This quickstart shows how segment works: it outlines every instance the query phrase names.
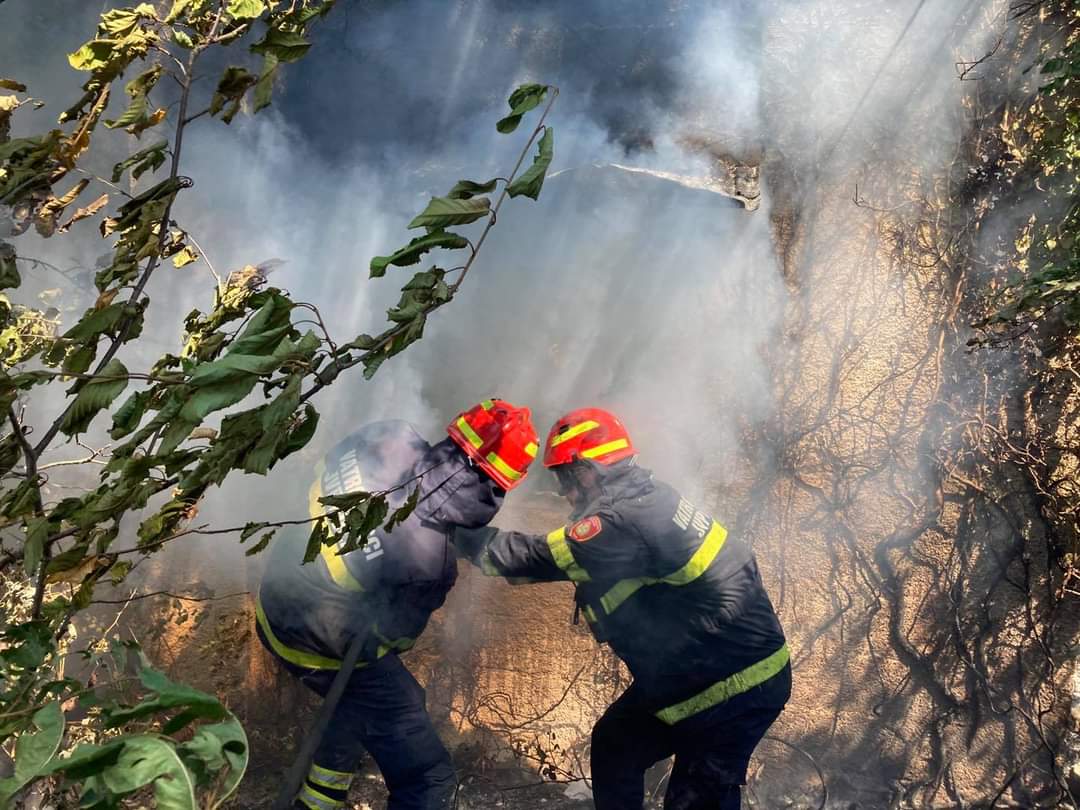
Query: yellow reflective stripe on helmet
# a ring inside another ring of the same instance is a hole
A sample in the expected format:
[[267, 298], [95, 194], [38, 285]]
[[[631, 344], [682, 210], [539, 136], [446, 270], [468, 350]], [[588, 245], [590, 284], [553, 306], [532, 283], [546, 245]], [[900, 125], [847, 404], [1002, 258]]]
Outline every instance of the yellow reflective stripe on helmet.
[[307, 779], [314, 784], [336, 790], [348, 790], [353, 777], [352, 773], [336, 771], [318, 765], [313, 763], [310, 769]]
[[499, 456], [493, 452], [489, 452], [486, 457], [487, 461], [511, 481], [515, 481], [521, 478], [521, 473], [515, 470], [511, 467]]
[[[259, 626], [274, 652], [282, 659], [297, 666], [310, 669], [340, 669], [341, 661], [306, 651], [293, 648], [286, 645], [279, 640], [273, 632], [265, 615], [260, 601], [256, 599], [256, 616]], [[357, 669], [366, 666], [366, 662], [357, 663]]]
[[344, 801], [331, 798], [314, 789], [311, 785], [305, 782], [303, 789], [297, 799], [306, 806], [315, 810], [335, 810], [344, 807]]
[[485, 410], [491, 410], [494, 406], [492, 399], [487, 399], [480, 403], [481, 407]]
[[458, 418], [456, 425], [462, 433], [475, 448], [480, 448], [484, 443], [472, 428], [463, 416]]
[[703, 574], [715, 560], [726, 541], [727, 531], [724, 527], [714, 521], [710, 530], [688, 562], [678, 570], [662, 578], [646, 577], [620, 580], [600, 598], [601, 605], [606, 613], [612, 613], [641, 587], [659, 584], [682, 586], [691, 583]]
[[790, 659], [790, 650], [785, 643], [781, 648], [764, 659], [716, 683], [688, 699], [656, 712], [656, 716], [666, 724], [672, 725], [717, 705], [737, 695], [744, 693], [768, 680], [780, 672]]
[[599, 427], [599, 423], [592, 420], [587, 420], [571, 427], [564, 432], [554, 437], [550, 442], [550, 447], [555, 447], [586, 432]]
[[553, 559], [556, 564], [567, 576], [572, 582], [585, 582], [590, 581], [589, 573], [575, 561], [565, 535], [565, 526], [547, 534], [547, 543]]
[[535, 458], [539, 449], [537, 444], [535, 442], [531, 442], [525, 446], [525, 450], [526, 454], [530, 456], [530, 458]]
[[628, 440], [624, 438], [606, 443], [593, 448], [582, 450], [580, 455], [584, 458], [591, 459], [606, 455], [629, 446]]

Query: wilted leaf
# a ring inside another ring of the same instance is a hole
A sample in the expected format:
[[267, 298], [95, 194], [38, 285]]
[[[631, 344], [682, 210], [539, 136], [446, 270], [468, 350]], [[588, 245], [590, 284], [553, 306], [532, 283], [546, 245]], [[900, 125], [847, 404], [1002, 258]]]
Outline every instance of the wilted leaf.
[[469, 224], [487, 215], [490, 209], [490, 200], [486, 197], [463, 199], [440, 198], [436, 197], [431, 199], [426, 208], [409, 223], [408, 228], [426, 227], [431, 228], [440, 228], [451, 225]]
[[84, 178], [76, 183], [76, 185], [60, 197], [50, 197], [40, 208], [37, 215], [38, 219], [46, 219], [53, 220], [61, 214], [82, 192], [86, 188], [90, 181]]
[[535, 200], [538, 199], [548, 169], [553, 157], [553, 127], [547, 126], [539, 142], [538, 153], [530, 167], [510, 184], [507, 190], [509, 196], [514, 197], [521, 195], [529, 197]]
[[172, 260], [174, 265], [178, 269], [196, 261], [201, 257], [189, 246], [185, 246], [173, 256]]
[[63, 224], [58, 228], [58, 232], [63, 233], [69, 230], [73, 224], [77, 222], [92, 216], [102, 209], [108, 202], [109, 198], [107, 193], [100, 196], [85, 207], [78, 208], [68, 221]]
[[422, 255], [435, 248], [458, 249], [468, 246], [468, 240], [460, 235], [439, 229], [414, 239], [405, 247], [400, 249], [388, 256], [378, 256], [372, 259], [370, 265], [370, 277], [375, 278], [384, 276], [387, 265], [406, 266], [418, 263]]

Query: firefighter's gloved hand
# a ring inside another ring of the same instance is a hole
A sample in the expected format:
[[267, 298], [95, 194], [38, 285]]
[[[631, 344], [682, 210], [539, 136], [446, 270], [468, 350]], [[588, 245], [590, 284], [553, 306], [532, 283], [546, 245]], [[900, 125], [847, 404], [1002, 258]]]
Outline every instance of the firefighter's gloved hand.
[[479, 564], [480, 559], [492, 538], [497, 534], [497, 530], [491, 527], [471, 528], [459, 527], [454, 529], [451, 535], [451, 541], [459, 555], [466, 558], [475, 565]]

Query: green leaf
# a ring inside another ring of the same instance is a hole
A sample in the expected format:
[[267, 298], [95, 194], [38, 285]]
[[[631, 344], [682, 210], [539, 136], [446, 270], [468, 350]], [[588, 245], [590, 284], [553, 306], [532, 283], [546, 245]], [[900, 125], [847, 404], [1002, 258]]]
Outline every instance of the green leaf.
[[186, 761], [196, 757], [209, 770], [218, 773], [227, 768], [227, 773], [217, 792], [216, 801], [209, 804], [207, 810], [214, 810], [222, 805], [240, 784], [248, 765], [249, 749], [248, 740], [240, 723], [234, 717], [224, 722], [201, 726], [190, 741], [180, 746], [179, 752]]
[[151, 114], [148, 95], [163, 74], [163, 66], [157, 65], [140, 74], [125, 85], [125, 92], [133, 99], [126, 111], [117, 120], [105, 120], [105, 126], [109, 128], [125, 128], [131, 134], [138, 136], [144, 130], [155, 125], [165, 118], [166, 111], [160, 108]]
[[408, 228], [426, 227], [431, 228], [440, 228], [451, 225], [458, 225], [471, 223], [489, 214], [490, 208], [490, 200], [486, 197], [481, 197], [469, 199], [460, 199], [440, 198], [436, 197], [431, 199], [426, 208], [409, 223]]
[[358, 506], [368, 501], [373, 497], [371, 493], [360, 491], [355, 492], [322, 496], [318, 500], [322, 505], [333, 508], [342, 509], [350, 509]]
[[[170, 680], [162, 673], [149, 667], [145, 667], [139, 672], [140, 680], [146, 688], [156, 694], [134, 706], [109, 709], [104, 714], [105, 725], [109, 728], [116, 728], [131, 721], [162, 713], [169, 710], [179, 708], [184, 709], [184, 715], [192, 714], [190, 719], [205, 718], [215, 720], [223, 719], [228, 713], [215, 697], [206, 693], [183, 684], [178, 684]], [[164, 729], [166, 733], [174, 733], [184, 726], [167, 724]]]
[[228, 104], [229, 106], [222, 118], [223, 123], [229, 124], [239, 111], [243, 97], [248, 90], [257, 83], [258, 78], [242, 67], [230, 66], [225, 71], [218, 84], [210, 105], [209, 110], [211, 115], [217, 115]]
[[203, 4], [202, 0], [178, 0], [174, 0], [172, 7], [164, 22], [168, 23], [172, 23], [179, 19], [195, 1], [197, 7]]
[[115, 303], [99, 309], [95, 308], [88, 309], [77, 323], [63, 335], [65, 340], [75, 343], [87, 341], [95, 339], [101, 334], [110, 332], [121, 320], [124, 314], [124, 305], [120, 303]]
[[403, 522], [412, 514], [419, 502], [420, 486], [416, 485], [405, 502], [405, 503], [394, 511], [384, 526], [384, 530], [388, 533], [392, 532], [395, 527]]
[[372, 259], [370, 266], [370, 277], [375, 278], [384, 276], [387, 265], [406, 266], [418, 263], [422, 255], [435, 248], [458, 249], [468, 246], [468, 240], [460, 235], [438, 229], [412, 240], [407, 246], [396, 251], [388, 256], [378, 256]]
[[169, 144], [164, 140], [133, 154], [125, 160], [118, 163], [113, 167], [111, 179], [113, 183], [118, 183], [122, 178], [124, 172], [131, 167], [136, 167], [132, 173], [133, 178], [137, 180], [147, 171], [156, 171], [166, 160], [165, 151]]
[[68, 54], [68, 60], [71, 67], [80, 71], [95, 71], [107, 67], [114, 57], [115, 42], [108, 40], [92, 40], [81, 47], [75, 52]]
[[535, 200], [538, 199], [546, 174], [553, 157], [553, 127], [547, 126], [544, 133], [539, 142], [538, 153], [529, 169], [513, 181], [507, 189], [509, 196], [514, 197], [521, 195], [529, 197]]
[[347, 536], [345, 541], [340, 547], [338, 553], [347, 553], [366, 544], [371, 533], [381, 525], [386, 518], [388, 511], [388, 503], [384, 495], [373, 495], [366, 501], [348, 511], [345, 517]]
[[266, 3], [262, 0], [229, 0], [225, 11], [235, 19], [243, 19], [250, 20], [258, 18], [266, 9]]
[[245, 524], [240, 536], [240, 542], [242, 543], [258, 532], [268, 527], [270, 525], [265, 522], [250, 522]]
[[264, 550], [274, 536], [275, 532], [272, 531], [264, 534], [256, 544], [245, 551], [245, 556], [253, 556]]
[[152, 784], [154, 789], [155, 806], [160, 810], [199, 810], [193, 776], [180, 758], [171, 740], [154, 736], [140, 735], [123, 737], [123, 747], [115, 764], [108, 767], [101, 773], [101, 782], [114, 794], [125, 795]]
[[114, 440], [118, 440], [129, 434], [137, 428], [144, 415], [151, 396], [149, 391], [140, 391], [132, 394], [113, 414], [113, 421], [109, 436]]
[[270, 28], [263, 39], [251, 46], [251, 51], [264, 55], [271, 54], [284, 63], [294, 62], [303, 57], [310, 47], [310, 43], [300, 34], [295, 32], [285, 31], [279, 28]]
[[16, 254], [13, 246], [7, 243], [0, 242], [0, 289], [10, 289], [19, 287], [21, 283], [21, 277], [18, 270], [16, 260]]
[[118, 360], [112, 359], [101, 371], [97, 377], [112, 377], [118, 379], [92, 379], [86, 382], [78, 392], [73, 403], [61, 422], [60, 431], [69, 436], [85, 431], [95, 416], [102, 410], [109, 407], [114, 400], [124, 391], [128, 383], [128, 369]]
[[328, 530], [328, 521], [324, 519], [315, 521], [306, 546], [303, 562], [306, 563], [313, 561], [319, 556], [322, 546], [328, 543], [329, 539]]
[[23, 553], [24, 557], [24, 566], [28, 577], [34, 576], [43, 557], [45, 541], [48, 539], [51, 523], [46, 517], [35, 517], [27, 521]]
[[64, 735], [65, 724], [59, 701], [53, 700], [33, 714], [32, 721], [36, 732], [25, 732], [18, 738], [15, 748], [15, 770], [13, 776], [0, 780], [0, 807], [6, 807], [11, 798], [24, 787], [45, 773], [47, 767], [57, 754]]
[[264, 57], [263, 66], [256, 84], [253, 99], [253, 114], [258, 112], [271, 104], [271, 100], [274, 80], [277, 74], [279, 63], [278, 58], [272, 53], [267, 53]]
[[17, 485], [14, 490], [5, 496], [4, 500], [6, 504], [3, 511], [4, 516], [12, 518], [27, 514], [35, 509], [41, 499], [37, 481], [24, 480]]
[[278, 460], [282, 459], [295, 452], [304, 448], [315, 434], [319, 420], [319, 414], [311, 403], [305, 403], [301, 421], [294, 424], [283, 447], [279, 451]]
[[477, 183], [473, 181], [465, 180], [461, 180], [457, 182], [446, 196], [451, 199], [468, 199], [479, 194], [485, 194], [490, 193], [495, 190], [497, 183], [496, 178], [483, 183]]
[[543, 100], [547, 91], [546, 86], [533, 83], [519, 86], [508, 99], [508, 103], [511, 108], [511, 113], [499, 121], [496, 126], [499, 133], [508, 134], [515, 130], [525, 114], [539, 105]]
[[194, 48], [195, 44], [190, 35], [180, 29], [173, 29], [172, 34], [173, 41], [182, 48], [189, 50]]

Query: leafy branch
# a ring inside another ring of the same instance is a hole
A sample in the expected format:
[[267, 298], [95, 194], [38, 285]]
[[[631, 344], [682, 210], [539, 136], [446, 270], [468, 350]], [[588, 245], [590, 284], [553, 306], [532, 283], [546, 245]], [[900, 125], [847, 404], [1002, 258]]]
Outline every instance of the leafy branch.
[[[203, 249], [173, 217], [177, 197], [194, 184], [182, 172], [188, 128], [217, 119], [227, 125], [244, 111], [255, 113], [271, 104], [275, 80], [284, 67], [308, 54], [308, 28], [333, 8], [333, 0], [174, 0], [160, 8], [145, 2], [103, 12], [95, 36], [67, 58], [86, 78], [79, 98], [58, 117], [58, 126], [29, 138], [9, 139], [10, 117], [40, 105], [19, 81], [1, 78], [0, 125], [0, 203], [16, 237], [33, 227], [42, 238], [61, 236], [94, 219], [112, 254], [92, 272], [96, 300], [69, 324], [57, 308], [41, 309], [0, 298], [0, 396], [11, 432], [0, 436], [0, 529], [15, 548], [0, 552], [0, 574], [29, 590], [25, 612], [8, 617], [0, 633], [0, 741], [16, 736], [23, 769], [0, 789], [12, 797], [35, 779], [53, 776], [81, 786], [81, 807], [110, 807], [138, 791], [152, 788], [160, 807], [217, 806], [234, 789], [247, 762], [246, 740], [210, 702], [143, 670], [142, 683], [157, 698], [98, 713], [104, 744], [61, 753], [64, 702], [100, 691], [59, 674], [68, 628], [102, 581], [122, 582], [133, 566], [125, 556], [148, 554], [187, 534], [239, 533], [241, 542], [260, 536], [247, 553], [258, 553], [282, 526], [313, 524], [307, 559], [332, 545], [342, 554], [359, 547], [378, 526], [390, 528], [417, 507], [420, 488], [409, 481], [392, 491], [326, 496], [324, 513], [306, 519], [219, 529], [191, 526], [205, 492], [237, 471], [262, 475], [310, 442], [320, 421], [311, 399], [347, 369], [361, 364], [369, 379], [385, 361], [421, 338], [427, 317], [452, 299], [475, 262], [507, 196], [538, 197], [553, 154], [553, 130], [545, 122], [558, 90], [534, 83], [515, 89], [498, 131], [511, 133], [531, 110], [547, 102], [511, 173], [485, 182], [461, 181], [444, 197], [436, 197], [408, 226], [425, 232], [404, 247], [370, 263], [370, 276], [383, 277], [389, 268], [416, 265], [431, 251], [469, 250], [452, 271], [432, 266], [409, 279], [383, 333], [338, 344], [319, 310], [267, 284], [267, 265], [247, 265], [223, 279], [207, 261], [215, 280], [212, 305], [184, 318], [181, 344], [144, 370], [129, 370], [119, 356], [125, 345], [147, 346], [142, 327], [154, 295], [154, 279], [168, 258], [177, 269], [205, 260]], [[107, 129], [152, 138], [103, 177], [80, 166]], [[91, 466], [97, 487], [56, 501], [44, 497], [50, 468]], [[78, 459], [50, 456], [64, 439], [77, 442], [106, 413], [112, 414], [109, 449]], [[26, 421], [24, 402], [66, 385], [64, 407], [38, 432]], [[17, 291], [27, 265], [8, 242], [0, 241], [0, 290]], [[226, 66], [215, 84], [202, 82], [208, 52], [232, 53], [245, 39], [251, 64]], [[120, 81], [127, 106], [115, 119], [103, 118]], [[132, 777], [130, 756], [155, 763], [142, 782]], [[139, 519], [134, 544], [116, 549], [131, 516]], [[181, 711], [157, 727], [145, 722], [161, 708]], [[475, 238], [447, 230], [484, 221]], [[201, 724], [183, 741], [174, 734], [197, 719]], [[533, 164], [521, 172], [530, 148], [539, 143]], [[488, 196], [503, 184], [494, 206]]]

